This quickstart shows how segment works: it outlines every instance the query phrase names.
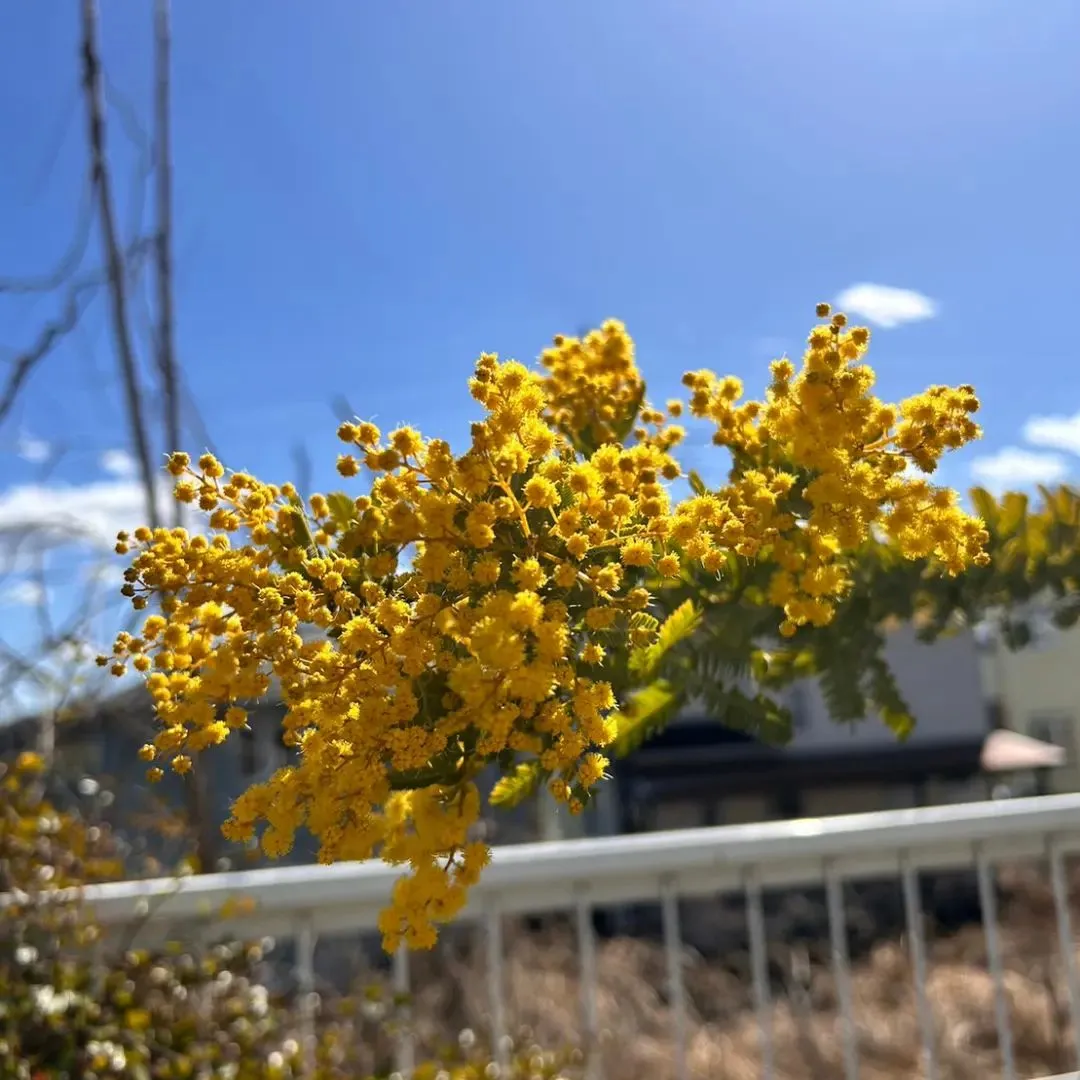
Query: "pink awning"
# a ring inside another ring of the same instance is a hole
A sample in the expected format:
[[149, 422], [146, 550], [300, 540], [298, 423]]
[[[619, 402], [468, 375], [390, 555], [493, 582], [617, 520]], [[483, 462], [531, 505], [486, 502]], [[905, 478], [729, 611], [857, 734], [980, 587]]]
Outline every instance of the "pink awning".
[[1060, 767], [1066, 763], [1066, 752], [1062, 748], [1010, 730], [999, 729], [992, 732], [983, 743], [980, 759], [982, 771], [994, 773]]

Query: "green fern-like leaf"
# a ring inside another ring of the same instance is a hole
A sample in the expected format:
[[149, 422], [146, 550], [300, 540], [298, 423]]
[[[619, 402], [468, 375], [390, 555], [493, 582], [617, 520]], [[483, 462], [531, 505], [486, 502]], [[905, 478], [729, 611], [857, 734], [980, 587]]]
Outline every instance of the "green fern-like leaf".
[[691, 600], [686, 600], [676, 608], [658, 629], [656, 640], [646, 648], [634, 650], [631, 656], [630, 665], [631, 673], [641, 682], [649, 682], [657, 676], [664, 660], [675, 647], [689, 638], [700, 623], [701, 613]]
[[326, 498], [333, 519], [340, 528], [347, 528], [356, 519], [356, 507], [353, 499], [344, 492], [332, 492]]
[[650, 737], [663, 728], [683, 705], [684, 693], [666, 680], [657, 680], [636, 693], [619, 717], [617, 733], [610, 749], [616, 757], [624, 757], [634, 752]]
[[534, 795], [547, 775], [536, 760], [516, 765], [513, 772], [499, 779], [493, 787], [489, 800], [492, 806], [502, 809], [509, 809], [517, 806]]
[[668, 617], [660, 627], [656, 644], [665, 653], [691, 635], [701, 620], [701, 613], [691, 600], [686, 600]]
[[790, 711], [767, 694], [748, 695], [732, 687], [720, 692], [710, 704], [710, 713], [727, 728], [752, 735], [761, 742], [771, 746], [786, 746], [793, 736], [793, 723]]
[[614, 441], [621, 444], [626, 440], [636, 423], [644, 402], [645, 390], [645, 384], [642, 382], [636, 395], [625, 415], [613, 431]]
[[997, 526], [999, 516], [997, 502], [994, 498], [985, 488], [975, 487], [969, 493], [972, 504], [976, 512], [983, 520], [991, 530]]
[[1024, 493], [1010, 492], [1004, 496], [1001, 503], [999, 519], [997, 525], [999, 534], [1006, 537], [1016, 534], [1028, 517], [1028, 498]]
[[850, 723], [862, 720], [866, 716], [867, 708], [866, 698], [861, 686], [861, 672], [858, 666], [844, 661], [838, 651], [825, 657], [821, 666], [820, 685], [823, 697], [833, 719], [842, 723]]
[[877, 707], [883, 721], [901, 741], [907, 738], [914, 730], [916, 721], [901, 692], [893, 672], [882, 655], [878, 654], [869, 663], [869, 686], [871, 698]]
[[640, 629], [644, 629], [653, 632], [659, 631], [659, 620], [647, 613], [641, 612], [634, 612], [629, 619], [629, 626], [631, 630]]

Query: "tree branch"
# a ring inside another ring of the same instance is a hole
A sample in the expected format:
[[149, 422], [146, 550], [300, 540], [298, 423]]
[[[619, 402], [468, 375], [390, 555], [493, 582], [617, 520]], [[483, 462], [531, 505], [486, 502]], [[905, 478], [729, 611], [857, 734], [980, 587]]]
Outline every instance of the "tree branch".
[[105, 149], [105, 126], [101, 66], [98, 54], [98, 12], [96, 0], [82, 0], [82, 47], [83, 85], [91, 160], [91, 180], [98, 197], [98, 213], [105, 252], [110, 297], [111, 323], [119, 360], [133, 445], [139, 466], [147, 504], [148, 523], [155, 528], [159, 522], [149, 439], [144, 419], [141, 393], [129, 322], [124, 261], [120, 247]]
[[[7, 417], [32, 370], [41, 360], [45, 359], [56, 345], [76, 328], [95, 291], [108, 283], [108, 273], [100, 270], [88, 274], [71, 284], [63, 309], [58, 317], [44, 325], [33, 345], [15, 358], [12, 362], [13, 369], [0, 396], [0, 424]], [[150, 243], [146, 238], [135, 241], [125, 257], [134, 264], [136, 260], [141, 261], [149, 249]]]
[[63, 309], [58, 318], [46, 324], [31, 347], [14, 360], [13, 369], [0, 396], [0, 424], [4, 421], [11, 410], [20, 391], [36, 365], [47, 356], [58, 342], [74, 330], [94, 291], [105, 283], [105, 275], [97, 274], [72, 285]]
[[[169, 0], [155, 0], [155, 151], [157, 228], [156, 233], [156, 255], [158, 314], [156, 341], [162, 390], [167, 449], [171, 452], [181, 449], [181, 404], [175, 356], [172, 266], [172, 176], [170, 110], [170, 92], [171, 36]], [[182, 523], [182, 504], [174, 502], [175, 525]]]

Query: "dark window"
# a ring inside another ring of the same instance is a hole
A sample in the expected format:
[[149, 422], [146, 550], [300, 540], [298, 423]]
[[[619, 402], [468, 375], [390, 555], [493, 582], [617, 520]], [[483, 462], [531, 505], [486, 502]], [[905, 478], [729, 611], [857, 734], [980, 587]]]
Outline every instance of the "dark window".
[[1004, 707], [1001, 701], [996, 699], [987, 703], [988, 726], [993, 730], [999, 730], [1007, 727], [1005, 712]]
[[254, 732], [249, 729], [241, 729], [239, 733], [240, 737], [241, 771], [244, 776], [252, 776], [256, 772], [257, 764], [256, 745]]

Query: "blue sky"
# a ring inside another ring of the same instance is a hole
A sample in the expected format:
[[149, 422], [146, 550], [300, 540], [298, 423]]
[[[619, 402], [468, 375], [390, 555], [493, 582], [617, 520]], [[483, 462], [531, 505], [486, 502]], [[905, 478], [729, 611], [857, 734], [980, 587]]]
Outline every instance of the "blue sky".
[[[741, 375], [756, 392], [772, 354], [799, 348], [817, 300], [852, 294], [876, 332], [873, 354], [884, 396], [906, 395], [932, 382], [974, 382], [984, 402], [985, 442], [953, 461], [942, 478], [965, 487], [974, 477], [998, 484], [1075, 477], [1080, 454], [1080, 374], [1068, 325], [1080, 269], [1076, 176], [1080, 153], [1080, 6], [1073, 0], [896, 0], [801, 3], [776, 0], [468, 3], [232, 3], [186, 0], [175, 5], [174, 129], [178, 348], [212, 439], [230, 464], [278, 481], [294, 475], [293, 446], [306, 443], [318, 485], [332, 482], [336, 394], [386, 427], [405, 421], [453, 439], [472, 414], [464, 379], [481, 349], [532, 360], [551, 335], [617, 316], [629, 323], [654, 398], [663, 399], [686, 368], [706, 366]], [[76, 4], [0, 6], [0, 279], [46, 274], [72, 240], [86, 166], [76, 63]], [[99, 303], [36, 372], [0, 435], [0, 529], [48, 507], [108, 528], [137, 508], [124, 456], [125, 430], [103, 308]], [[110, 84], [110, 139], [125, 235], [134, 236], [139, 146], [124, 131], [130, 112], [149, 124], [151, 5], [103, 0], [104, 57]], [[58, 311], [62, 295], [0, 297], [0, 374]], [[33, 588], [11, 578], [0, 623], [18, 639], [28, 633], [17, 600]], [[52, 553], [49, 570], [82, 581], [83, 566]], [[706, 474], [713, 459], [702, 433], [689, 455]]]

